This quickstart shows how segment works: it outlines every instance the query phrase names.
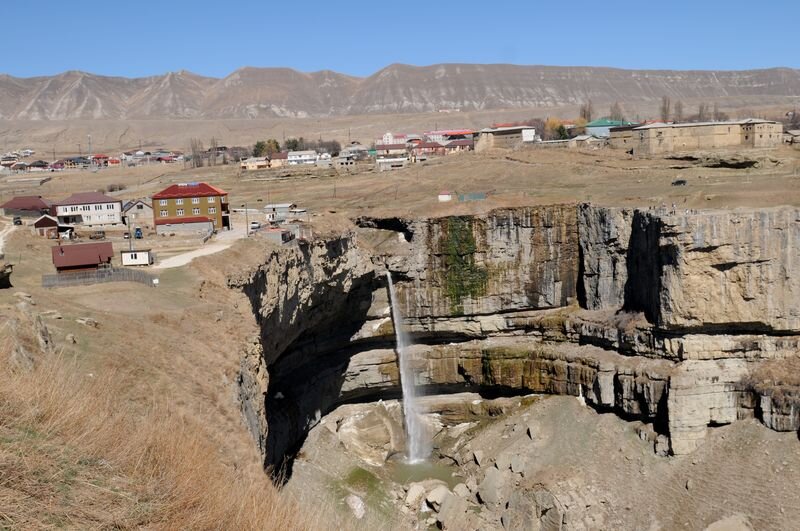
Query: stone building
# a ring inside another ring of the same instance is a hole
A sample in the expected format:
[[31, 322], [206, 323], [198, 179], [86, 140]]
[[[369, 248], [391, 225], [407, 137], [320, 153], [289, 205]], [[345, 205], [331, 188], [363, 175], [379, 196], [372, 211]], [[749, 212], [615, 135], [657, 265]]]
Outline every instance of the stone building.
[[612, 128], [610, 134], [610, 144], [612, 148], [632, 150], [633, 155], [655, 155], [664, 153], [701, 150], [731, 147], [754, 148], [766, 148], [777, 147], [782, 142], [782, 125], [778, 122], [756, 119], [747, 119], [738, 121], [683, 123], [656, 123], [639, 126]]

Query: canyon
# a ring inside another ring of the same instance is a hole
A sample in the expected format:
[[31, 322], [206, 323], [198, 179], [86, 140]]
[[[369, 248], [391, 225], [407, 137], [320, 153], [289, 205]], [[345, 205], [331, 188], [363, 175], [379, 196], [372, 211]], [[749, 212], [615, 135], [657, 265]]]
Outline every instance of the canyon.
[[[278, 480], [291, 482], [292, 470], [310, 435], [338, 408], [398, 399], [401, 387], [385, 272], [392, 274], [404, 324], [416, 344], [409, 349], [417, 386], [427, 398], [473, 392], [479, 402], [538, 395], [572, 395], [598, 413], [609, 413], [639, 425], [652, 455], [681, 457], [701, 451], [710, 432], [730, 424], [757, 422], [776, 432], [797, 432], [800, 427], [800, 383], [790, 369], [800, 351], [799, 289], [800, 211], [794, 207], [706, 210], [605, 207], [584, 203], [495, 209], [483, 214], [414, 219], [361, 217], [343, 234], [267, 251], [263, 263], [228, 276], [228, 286], [246, 294], [261, 332], [243, 350], [238, 386], [241, 409], [268, 468]], [[374, 420], [382, 427], [395, 425], [375, 463], [403, 450], [396, 421]], [[472, 457], [435, 442], [440, 456], [462, 465]], [[342, 418], [331, 429], [334, 434], [347, 423]]]

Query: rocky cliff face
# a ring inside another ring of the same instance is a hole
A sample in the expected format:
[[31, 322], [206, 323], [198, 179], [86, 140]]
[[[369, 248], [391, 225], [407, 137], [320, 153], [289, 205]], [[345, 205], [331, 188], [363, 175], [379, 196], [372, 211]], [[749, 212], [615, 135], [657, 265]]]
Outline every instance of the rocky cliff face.
[[289, 246], [267, 256], [263, 266], [230, 282], [248, 294], [263, 333], [249, 345], [243, 358], [240, 388], [244, 412], [269, 465], [278, 466], [298, 449], [310, 427], [332, 408], [343, 403], [400, 396], [399, 377], [393, 347], [394, 338], [384, 272], [388, 269], [395, 279], [406, 324], [417, 341], [414, 352], [418, 384], [433, 392], [555, 393], [582, 396], [592, 406], [651, 423], [661, 436], [657, 444], [677, 454], [690, 452], [701, 443], [708, 427], [754, 416], [773, 429], [798, 429], [797, 389], [785, 384], [779, 389], [758, 372], [759, 366], [799, 357], [797, 284], [792, 273], [800, 259], [797, 209], [672, 214], [597, 207], [556, 205], [496, 210], [485, 215], [413, 220], [361, 220], [358, 232], [338, 239]]

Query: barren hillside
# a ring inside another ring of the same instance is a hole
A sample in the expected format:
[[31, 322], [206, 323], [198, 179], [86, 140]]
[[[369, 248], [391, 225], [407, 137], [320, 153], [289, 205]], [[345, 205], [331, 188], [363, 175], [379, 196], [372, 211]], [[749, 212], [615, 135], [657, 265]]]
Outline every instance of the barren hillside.
[[21, 78], [0, 75], [0, 118], [23, 120], [115, 119], [313, 117], [391, 113], [414, 113], [456, 109], [465, 111], [574, 105], [590, 99], [597, 103], [620, 101], [632, 104], [654, 102], [663, 95], [686, 100], [732, 98], [743, 98], [755, 104], [800, 96], [800, 71], [786, 68], [742, 71], [680, 71], [626, 70], [610, 68], [456, 64], [442, 64], [429, 66], [391, 65], [364, 79], [329, 71], [303, 73], [287, 68], [242, 68], [221, 79], [205, 77], [184, 71], [143, 78], [109, 77], [73, 71], [47, 77]]

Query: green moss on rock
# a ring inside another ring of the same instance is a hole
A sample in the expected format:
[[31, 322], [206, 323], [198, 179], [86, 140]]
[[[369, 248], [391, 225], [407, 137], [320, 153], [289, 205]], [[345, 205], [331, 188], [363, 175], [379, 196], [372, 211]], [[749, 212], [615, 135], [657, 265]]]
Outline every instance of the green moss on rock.
[[440, 248], [443, 256], [445, 292], [450, 304], [450, 310], [453, 315], [463, 315], [463, 298], [468, 297], [476, 298], [486, 294], [488, 275], [486, 268], [475, 265], [475, 255], [477, 247], [473, 232], [472, 221], [469, 217], [451, 217], [441, 220], [441, 244]]

